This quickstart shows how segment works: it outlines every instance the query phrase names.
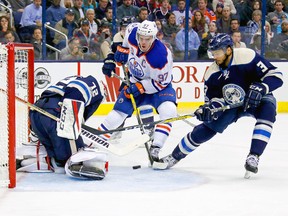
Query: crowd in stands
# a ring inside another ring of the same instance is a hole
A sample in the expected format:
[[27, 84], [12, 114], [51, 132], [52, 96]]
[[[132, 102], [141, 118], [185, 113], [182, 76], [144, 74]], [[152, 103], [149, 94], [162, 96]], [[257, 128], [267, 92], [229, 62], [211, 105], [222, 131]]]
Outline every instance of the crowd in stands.
[[[266, 14], [262, 14], [262, 0], [190, 0], [189, 13], [186, 18], [186, 0], [117, 0], [116, 22], [118, 31], [122, 31], [127, 26], [120, 26], [121, 21], [129, 16], [135, 22], [141, 22], [146, 19], [155, 21], [159, 30], [157, 36], [172, 52], [176, 61], [184, 60], [185, 40], [185, 19], [188, 19], [188, 60], [204, 60], [209, 59], [207, 52], [208, 41], [217, 33], [227, 33], [231, 35], [234, 42], [234, 48], [249, 47], [261, 54], [261, 29], [265, 29], [265, 54], [267, 58], [288, 60], [288, 5], [288, 0], [267, 0]], [[61, 60], [103, 60], [108, 54], [112, 41], [113, 9], [111, 0], [46, 0], [46, 21], [53, 30], [47, 27], [46, 43], [56, 48], [59, 52]], [[35, 48], [35, 59], [42, 59], [42, 0], [0, 0], [0, 43], [14, 42], [31, 43]], [[46, 59], [53, 59], [56, 51], [48, 50]], [[263, 28], [261, 19], [264, 15], [266, 22]]]

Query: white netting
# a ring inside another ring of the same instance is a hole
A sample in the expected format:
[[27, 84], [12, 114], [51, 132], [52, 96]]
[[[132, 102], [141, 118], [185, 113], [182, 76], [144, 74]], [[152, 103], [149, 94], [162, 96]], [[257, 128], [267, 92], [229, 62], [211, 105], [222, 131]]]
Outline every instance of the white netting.
[[[7, 62], [9, 57], [7, 53], [7, 48], [3, 45], [0, 44], [0, 86], [1, 90], [0, 97], [0, 102], [1, 106], [0, 113], [0, 186], [7, 186], [10, 184], [9, 173], [9, 156], [9, 146], [14, 145], [14, 143], [9, 142], [9, 130], [16, 135], [16, 148], [24, 142], [28, 142], [29, 123], [28, 118], [28, 113], [29, 109], [25, 103], [21, 102], [21, 100], [27, 101], [29, 91], [27, 83], [28, 75], [27, 77], [28, 69], [28, 50], [19, 49], [18, 50], [16, 46], [14, 54], [15, 58], [14, 65], [15, 63], [15, 96], [11, 98], [15, 99], [15, 119], [11, 119], [12, 113], [12, 108], [8, 103], [8, 95], [7, 93], [8, 89], [7, 85], [8, 81], [8, 75], [11, 79], [11, 72], [8, 71]], [[8, 123], [8, 118], [13, 121], [15, 121], [16, 131]]]

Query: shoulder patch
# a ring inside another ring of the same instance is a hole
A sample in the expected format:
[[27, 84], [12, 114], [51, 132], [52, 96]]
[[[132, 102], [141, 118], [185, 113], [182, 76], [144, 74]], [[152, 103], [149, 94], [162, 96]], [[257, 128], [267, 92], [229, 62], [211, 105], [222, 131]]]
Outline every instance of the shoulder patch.
[[235, 64], [239, 65], [246, 64], [250, 63], [255, 57], [256, 56], [256, 52], [254, 50], [247, 48], [236, 48], [238, 49], [233, 49], [233, 60], [231, 65], [235, 65]]
[[[156, 39], [153, 46], [154, 46], [146, 55], [147, 60], [152, 67], [155, 68], [161, 69], [161, 68], [165, 67], [165, 66], [168, 62], [168, 53], [169, 51], [167, 47], [160, 41]], [[166, 58], [159, 58], [156, 56], [166, 56]]]

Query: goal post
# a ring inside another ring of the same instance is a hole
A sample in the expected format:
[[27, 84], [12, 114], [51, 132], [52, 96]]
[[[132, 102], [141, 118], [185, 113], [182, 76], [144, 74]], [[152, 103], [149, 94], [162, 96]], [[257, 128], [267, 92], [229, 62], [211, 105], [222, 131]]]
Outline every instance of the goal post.
[[34, 102], [34, 49], [31, 44], [11, 43], [6, 44], [0, 44], [0, 105], [1, 103], [0, 115], [0, 187], [5, 187], [14, 188], [16, 185], [16, 147], [24, 142], [28, 142], [29, 126], [29, 116], [28, 118], [29, 109], [25, 104], [20, 101], [22, 99], [32, 103]]

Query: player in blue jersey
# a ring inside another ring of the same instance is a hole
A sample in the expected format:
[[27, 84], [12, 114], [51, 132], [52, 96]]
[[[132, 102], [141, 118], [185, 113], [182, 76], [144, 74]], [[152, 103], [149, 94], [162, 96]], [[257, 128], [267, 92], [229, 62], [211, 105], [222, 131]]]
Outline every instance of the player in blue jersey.
[[[247, 48], [233, 49], [233, 42], [230, 36], [226, 34], [218, 34], [210, 41], [209, 50], [215, 60], [205, 74], [204, 88], [205, 96], [205, 104], [199, 107], [194, 113], [198, 120], [204, 122], [193, 128], [193, 130], [183, 137], [171, 154], [161, 159], [161, 162], [166, 163], [168, 168], [172, 167], [179, 161], [184, 158], [203, 143], [209, 140], [218, 133], [222, 133], [231, 123], [236, 122], [241, 116], [251, 116], [255, 118], [256, 122], [253, 133], [250, 150], [245, 163], [245, 168], [247, 171], [247, 178], [251, 173], [257, 173], [259, 158], [263, 153], [271, 135], [276, 113], [276, 100], [272, 93], [283, 84], [282, 77], [282, 73], [268, 61], [252, 50]], [[213, 108], [217, 108], [232, 104], [244, 102], [242, 106], [224, 111], [216, 112], [212, 112]]]
[[[131, 83], [130, 87], [125, 87], [120, 93], [112, 111], [108, 115], [104, 121], [98, 128], [102, 130], [107, 130], [114, 129], [120, 126], [127, 117], [131, 116], [134, 110], [131, 101], [130, 94], [133, 94], [138, 107], [144, 105], [151, 105], [156, 109], [159, 114], [160, 119], [172, 118], [177, 116], [176, 105], [176, 95], [171, 83], [172, 81], [172, 70], [173, 62], [172, 55], [169, 49], [159, 40], [155, 37], [158, 31], [156, 23], [146, 20], [139, 24], [132, 23], [132, 28], [128, 26], [122, 45], [117, 47], [114, 57], [115, 61], [123, 64], [127, 64]], [[163, 146], [170, 133], [173, 124], [168, 123], [156, 125], [154, 131], [153, 142], [150, 148], [150, 152], [153, 160], [157, 161], [159, 160], [158, 155], [160, 150]], [[109, 139], [111, 135], [106, 133], [106, 138]]]
[[[85, 122], [98, 108], [104, 97], [104, 92], [102, 87], [93, 76], [81, 77], [83, 76], [70, 76], [58, 82], [54, 85], [49, 86], [41, 95], [34, 105], [60, 119], [64, 118], [65, 122], [60, 121], [60, 123], [35, 110], [30, 110], [30, 118], [32, 131], [35, 133], [45, 148], [50, 159], [45, 158], [47, 162], [52, 164], [52, 169], [54, 169], [65, 166], [65, 170], [68, 175], [75, 177], [83, 178], [102, 179], [105, 175], [105, 170], [96, 166], [96, 170], [91, 170], [84, 166], [85, 162], [85, 158], [94, 158], [95, 154], [97, 158], [97, 152], [92, 149], [87, 149], [82, 137], [78, 135], [75, 139], [69, 138], [70, 134], [60, 137], [59, 132], [61, 129], [61, 123], [65, 124], [69, 124], [68, 113], [72, 113], [75, 117], [76, 121], [72, 117], [72, 124], [79, 123]], [[24, 159], [21, 163], [22, 169], [24, 171], [29, 171], [29, 166], [31, 167], [32, 163]], [[101, 157], [105, 157], [105, 154], [100, 153]], [[69, 109], [70, 104], [74, 104], [71, 109]], [[77, 164], [73, 162], [77, 160]]]

